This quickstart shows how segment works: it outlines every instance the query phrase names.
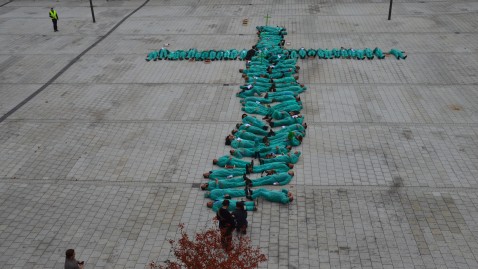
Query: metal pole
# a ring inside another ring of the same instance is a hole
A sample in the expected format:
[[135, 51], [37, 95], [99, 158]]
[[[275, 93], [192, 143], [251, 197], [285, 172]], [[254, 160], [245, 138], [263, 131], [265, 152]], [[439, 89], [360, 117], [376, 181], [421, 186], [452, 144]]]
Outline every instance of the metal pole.
[[392, 20], [391, 19], [392, 6], [393, 0], [390, 0], [390, 1], [389, 11], [388, 20]]
[[90, 0], [90, 6], [92, 15], [93, 23], [97, 22], [95, 20], [94, 10], [93, 7], [92, 0]]

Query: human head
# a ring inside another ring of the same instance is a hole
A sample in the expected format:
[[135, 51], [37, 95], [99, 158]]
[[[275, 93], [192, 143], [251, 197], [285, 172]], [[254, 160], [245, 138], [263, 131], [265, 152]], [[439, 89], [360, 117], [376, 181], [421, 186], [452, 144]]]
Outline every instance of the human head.
[[242, 119], [248, 116], [247, 115], [247, 114], [242, 114]]
[[213, 207], [213, 203], [214, 202], [211, 201], [207, 202], [207, 206], [208, 208], [212, 208]]
[[224, 197], [224, 199], [229, 200], [233, 198], [229, 195], [229, 194], [225, 194]]
[[234, 138], [234, 136], [232, 135], [228, 135], [227, 137], [226, 135], [225, 141], [225, 145], [231, 145], [231, 143]]
[[224, 201], [223, 199], [222, 205], [226, 207], [228, 207], [230, 205], [230, 201], [226, 199]]
[[230, 154], [233, 155], [234, 155], [235, 151], [236, 150], [230, 150]]
[[200, 187], [202, 190], [206, 190], [208, 187], [208, 183], [204, 183], [200, 185]]
[[211, 173], [207, 172], [203, 174], [204, 179], [205, 178], [209, 178], [210, 174]]
[[289, 175], [294, 176], [294, 173], [291, 169], [288, 173]]
[[75, 253], [74, 249], [69, 249], [67, 250], [66, 251], [66, 259], [74, 259], [75, 257]]
[[294, 165], [290, 163], [287, 164], [290, 169], [293, 169], [294, 167]]
[[213, 159], [213, 163], [214, 165], [218, 163], [218, 160], [217, 159]]
[[52, 8], [51, 6], [51, 10], [54, 10], [53, 6]]

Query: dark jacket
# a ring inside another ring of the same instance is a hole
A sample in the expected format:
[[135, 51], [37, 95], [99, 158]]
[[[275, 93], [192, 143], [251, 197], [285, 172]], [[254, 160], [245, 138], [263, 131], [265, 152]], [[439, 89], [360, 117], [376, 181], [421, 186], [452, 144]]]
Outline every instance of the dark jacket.
[[221, 207], [217, 213], [217, 215], [219, 222], [219, 228], [234, 227], [235, 227], [235, 220], [231, 213], [228, 210]]
[[242, 209], [236, 209], [233, 213], [234, 216], [236, 221], [236, 227], [240, 228], [248, 224], [247, 219], [247, 211]]

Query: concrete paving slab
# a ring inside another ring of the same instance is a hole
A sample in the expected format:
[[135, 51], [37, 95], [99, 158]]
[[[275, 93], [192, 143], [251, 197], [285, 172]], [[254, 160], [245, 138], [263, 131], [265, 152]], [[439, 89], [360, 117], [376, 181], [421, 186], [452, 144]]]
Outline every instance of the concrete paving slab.
[[289, 188], [297, 199], [286, 207], [260, 200], [257, 212], [249, 214], [249, 231], [254, 245], [260, 246], [270, 259], [259, 268], [478, 268], [478, 198], [477, 194], [478, 153], [478, 78], [476, 1], [394, 1], [392, 20], [387, 22], [388, 1], [297, 1], [205, 0], [151, 1], [134, 13], [145, 1], [94, 1], [97, 24], [92, 24], [88, 1], [63, 1], [53, 3], [60, 14], [59, 33], [54, 33], [47, 13], [52, 1], [4, 1], [0, 2], [0, 161], [0, 262], [3, 268], [62, 268], [66, 249], [75, 248], [79, 258], [86, 261], [86, 268], [144, 268], [151, 259], [160, 262], [173, 258], [167, 239], [178, 238], [178, 223], [185, 223], [188, 231], [195, 232], [211, 226], [214, 214], [205, 206], [206, 200], [196, 184], [203, 182], [202, 173], [214, 168], [210, 160], [229, 153], [223, 139], [241, 117], [240, 103], [235, 94], [243, 81], [238, 70], [245, 67], [242, 61], [203, 62], [169, 61], [145, 62], [146, 53], [167, 45], [168, 49], [247, 49], [257, 42], [255, 26], [264, 24], [266, 13], [270, 16], [269, 23], [287, 27], [286, 48], [379, 47], [385, 50], [395, 47], [405, 50], [409, 56], [404, 62], [388, 57], [383, 60], [298, 60], [300, 80], [309, 88], [302, 96], [306, 121], [309, 125], [304, 143], [297, 148], [303, 155], [294, 168], [296, 174]]

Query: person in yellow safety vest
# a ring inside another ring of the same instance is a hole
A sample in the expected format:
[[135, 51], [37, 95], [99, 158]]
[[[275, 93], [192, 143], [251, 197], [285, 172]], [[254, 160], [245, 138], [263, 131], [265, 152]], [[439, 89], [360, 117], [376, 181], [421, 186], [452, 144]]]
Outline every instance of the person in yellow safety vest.
[[57, 26], [58, 16], [57, 12], [52, 8], [51, 9], [49, 13], [50, 18], [52, 19], [54, 31], [57, 32], [58, 30]]

